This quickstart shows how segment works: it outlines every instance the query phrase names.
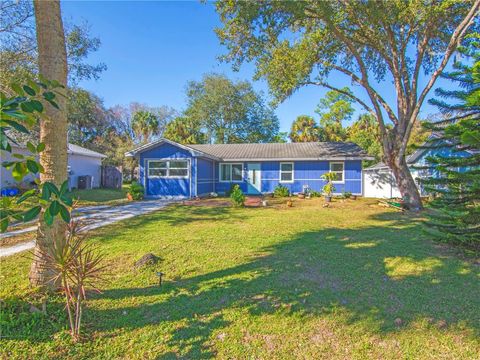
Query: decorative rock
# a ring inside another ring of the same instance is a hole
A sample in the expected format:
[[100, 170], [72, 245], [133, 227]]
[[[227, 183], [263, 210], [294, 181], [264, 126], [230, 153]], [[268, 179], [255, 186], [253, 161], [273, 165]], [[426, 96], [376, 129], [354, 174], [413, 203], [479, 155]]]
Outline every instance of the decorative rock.
[[159, 257], [158, 257], [151, 253], [148, 253], [143, 256], [137, 261], [136, 261], [134, 265], [135, 269], [137, 269], [146, 265], [154, 265], [159, 262]]

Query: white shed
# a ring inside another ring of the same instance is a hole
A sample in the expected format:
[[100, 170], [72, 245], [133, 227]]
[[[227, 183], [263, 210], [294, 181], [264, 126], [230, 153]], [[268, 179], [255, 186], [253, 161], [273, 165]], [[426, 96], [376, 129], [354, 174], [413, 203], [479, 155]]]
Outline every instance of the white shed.
[[[68, 144], [68, 162], [69, 184], [70, 188], [77, 188], [79, 176], [92, 176], [92, 187], [101, 187], [101, 171], [102, 161], [106, 156], [106, 155], [72, 144]], [[1, 188], [15, 186], [15, 181], [12, 176], [11, 171], [1, 167], [0, 182]], [[12, 144], [13, 152], [28, 155], [29, 153], [25, 147], [20, 147]], [[11, 157], [3, 151], [1, 161], [8, 161]], [[26, 177], [23, 182], [26, 183], [33, 181], [33, 177]]]

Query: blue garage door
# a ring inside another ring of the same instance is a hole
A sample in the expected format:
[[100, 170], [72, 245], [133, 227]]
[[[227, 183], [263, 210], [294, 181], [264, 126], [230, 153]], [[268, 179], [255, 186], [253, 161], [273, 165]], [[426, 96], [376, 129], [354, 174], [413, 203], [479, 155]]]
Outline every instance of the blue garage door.
[[146, 192], [148, 196], [169, 197], [190, 197], [190, 161], [186, 159], [161, 159], [157, 160], [147, 160]]

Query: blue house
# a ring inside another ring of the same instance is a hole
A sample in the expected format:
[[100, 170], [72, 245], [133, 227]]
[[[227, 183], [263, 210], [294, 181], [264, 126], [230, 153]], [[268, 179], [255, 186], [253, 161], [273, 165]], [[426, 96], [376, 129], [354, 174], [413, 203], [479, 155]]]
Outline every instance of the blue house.
[[362, 195], [362, 160], [371, 159], [360, 147], [353, 143], [331, 142], [242, 144], [216, 144], [184, 145], [165, 139], [160, 139], [126, 153], [126, 156], [135, 157], [139, 160], [139, 180], [145, 186], [146, 197], [160, 197], [187, 198], [207, 195], [214, 192], [222, 194], [228, 191], [236, 183], [246, 194], [255, 195], [271, 193], [278, 184], [286, 186], [292, 193], [302, 192], [306, 185], [312, 190], [320, 191], [326, 182], [320, 177], [328, 171], [338, 174], [335, 183], [336, 193], [350, 192], [357, 195]]

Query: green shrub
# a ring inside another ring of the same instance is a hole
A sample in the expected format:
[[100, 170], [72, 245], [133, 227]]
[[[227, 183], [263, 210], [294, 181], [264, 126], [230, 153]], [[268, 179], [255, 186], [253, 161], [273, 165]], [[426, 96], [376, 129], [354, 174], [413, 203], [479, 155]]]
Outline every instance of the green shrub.
[[310, 193], [310, 195], [312, 198], [315, 197], [320, 197], [321, 195], [321, 193], [317, 191], [312, 190]]
[[134, 200], [139, 200], [143, 199], [144, 195], [144, 187], [140, 184], [133, 180], [129, 188], [129, 192], [133, 199]]
[[325, 196], [326, 196], [330, 197], [336, 189], [333, 183], [336, 179], [336, 174], [331, 172], [329, 172], [322, 175], [322, 178], [328, 182], [323, 186], [322, 190]]
[[238, 184], [235, 184], [232, 188], [231, 195], [230, 193], [230, 198], [234, 206], [235, 206], [239, 207], [244, 205], [245, 199], [246, 198], [243, 192]]
[[274, 196], [277, 197], [287, 197], [290, 195], [290, 191], [289, 190], [286, 186], [280, 184], [276, 186], [274, 190]]
[[344, 198], [347, 199], [351, 198], [352, 194], [351, 192], [344, 192], [343, 195]]
[[237, 185], [238, 187], [238, 184], [231, 184], [230, 188], [228, 188], [230, 189], [226, 191], [225, 195], [228, 197], [230, 197], [234, 190]]

